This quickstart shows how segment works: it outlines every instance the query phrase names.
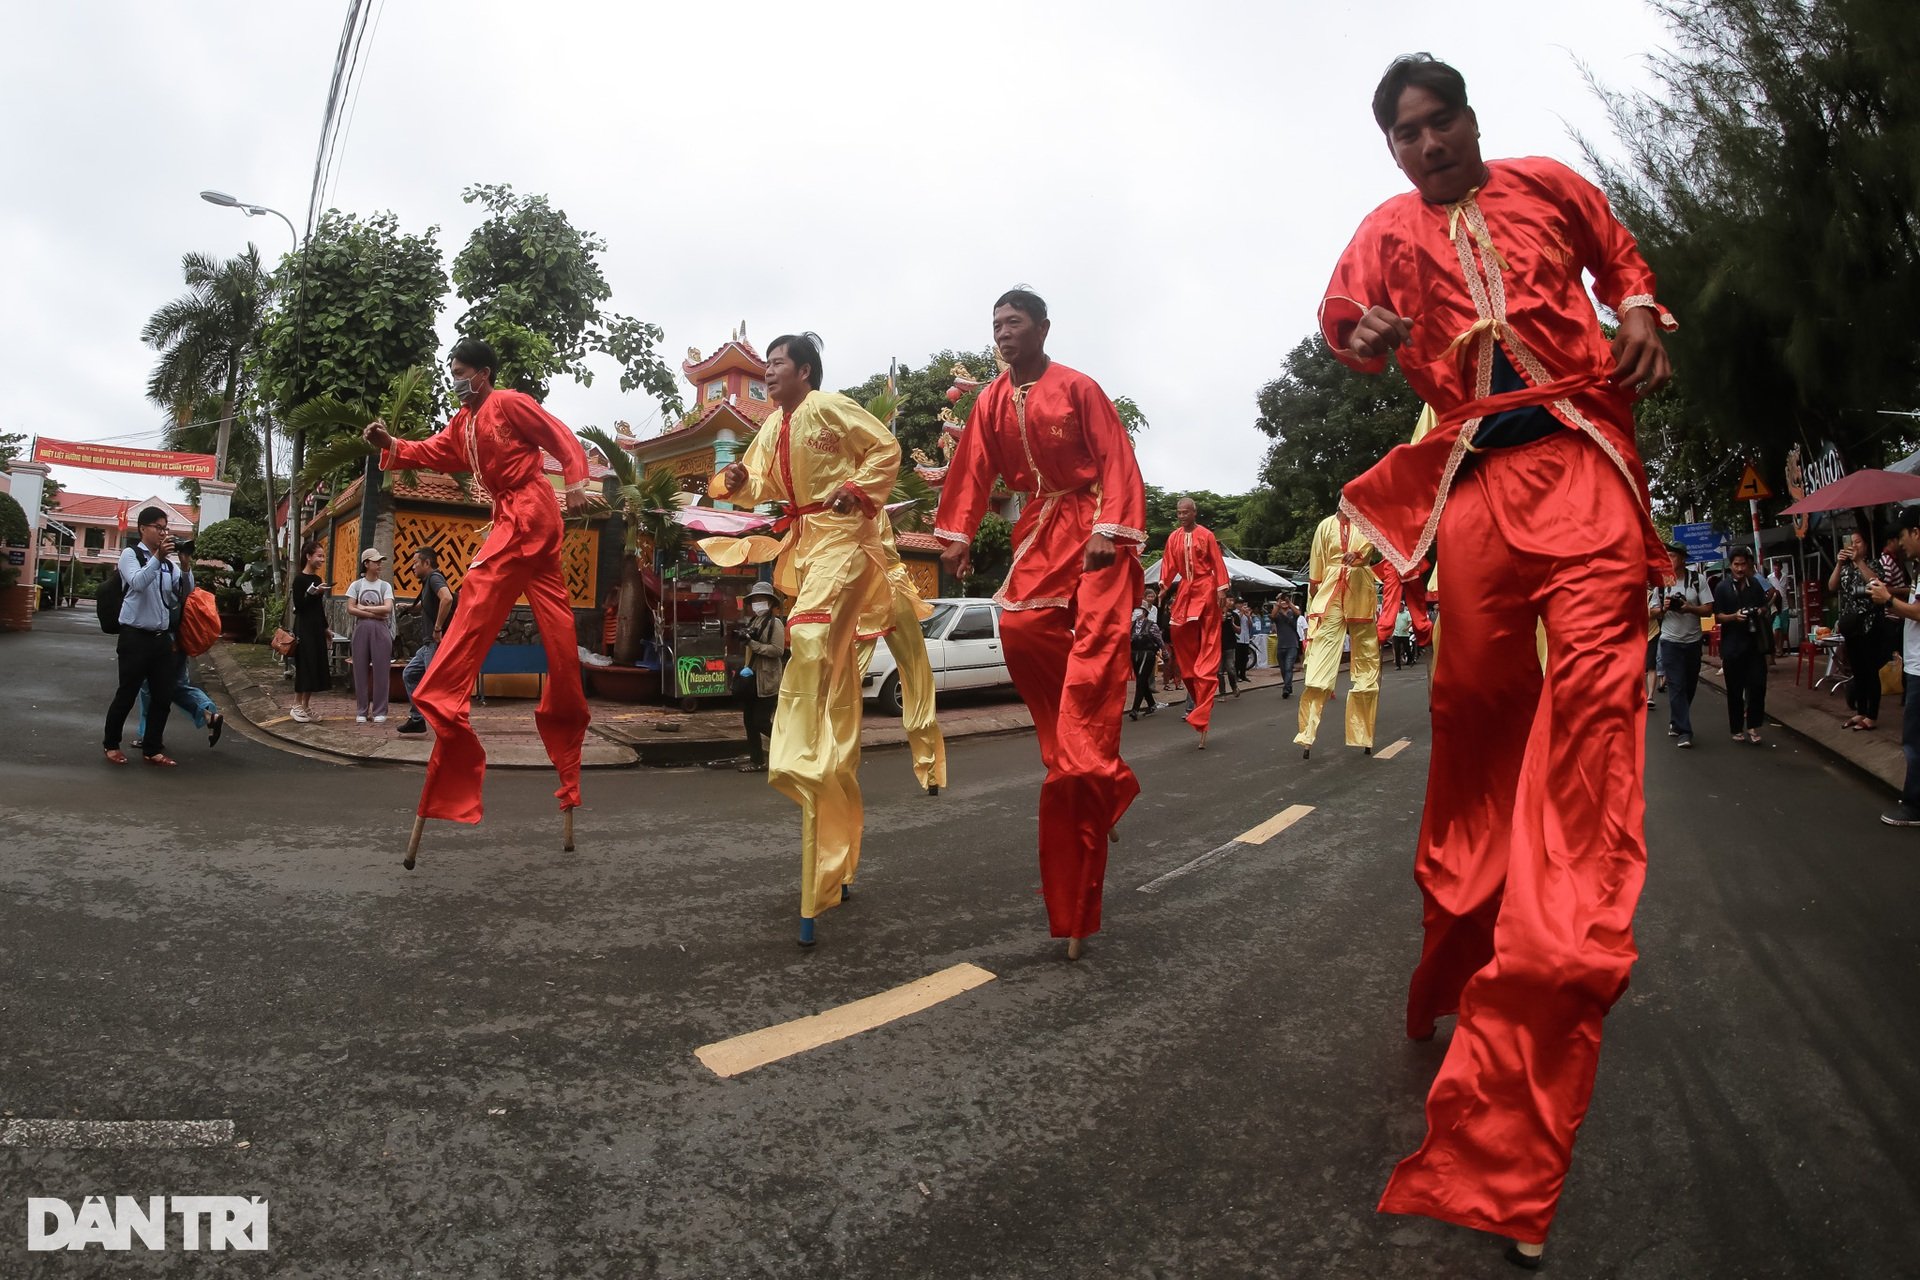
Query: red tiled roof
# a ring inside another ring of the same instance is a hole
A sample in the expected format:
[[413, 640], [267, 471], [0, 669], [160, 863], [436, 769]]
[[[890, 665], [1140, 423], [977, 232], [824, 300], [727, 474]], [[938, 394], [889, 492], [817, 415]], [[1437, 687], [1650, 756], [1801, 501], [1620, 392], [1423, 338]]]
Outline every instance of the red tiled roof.
[[723, 362], [723, 358], [731, 351], [740, 353], [764, 375], [766, 362], [746, 339], [737, 339], [726, 342], [699, 362], [683, 361], [682, 366], [683, 372], [690, 381], [697, 383], [709, 372]]
[[744, 404], [738, 404], [726, 399], [713, 402], [697, 416], [681, 424], [665, 429], [642, 444], [694, 431], [706, 425], [722, 411], [730, 411], [757, 429], [773, 411], [774, 407], [771, 403], [749, 401]]
[[[123, 512], [134, 513], [150, 500], [62, 491], [58, 496], [54, 517], [76, 520], [101, 520], [116, 521]], [[190, 522], [198, 522], [198, 508], [169, 502], [171, 508], [185, 517]]]
[[896, 532], [896, 543], [902, 550], [912, 550], [938, 552], [943, 550], [945, 544], [932, 534], [919, 532]]

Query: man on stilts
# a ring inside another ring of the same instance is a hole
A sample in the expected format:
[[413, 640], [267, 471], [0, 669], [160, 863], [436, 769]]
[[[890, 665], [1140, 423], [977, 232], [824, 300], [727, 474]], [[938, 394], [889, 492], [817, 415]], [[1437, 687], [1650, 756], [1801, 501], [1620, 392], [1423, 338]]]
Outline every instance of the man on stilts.
[[[1369, 214], [1338, 264], [1319, 312], [1325, 338], [1345, 364], [1374, 373], [1395, 349], [1411, 386], [1437, 414], [1437, 427], [1344, 487], [1341, 509], [1403, 574], [1436, 545], [1450, 609], [1430, 680], [1434, 746], [1415, 873], [1425, 901], [1425, 945], [1409, 991], [1408, 1035], [1425, 1040], [1445, 1014], [1459, 1019], [1427, 1102], [1428, 1138], [1395, 1172], [1379, 1206], [1511, 1236], [1510, 1261], [1537, 1267], [1594, 1082], [1603, 1017], [1624, 989], [1635, 952], [1631, 922], [1645, 871], [1642, 678], [1645, 586], [1670, 572], [1649, 513], [1630, 404], [1671, 376], [1659, 333], [1674, 322], [1654, 298], [1654, 277], [1600, 191], [1560, 163], [1540, 158], [1485, 162], [1460, 73], [1422, 54], [1395, 61], [1374, 93], [1374, 118], [1414, 188]], [[1621, 322], [1609, 345], [1582, 280]], [[1550, 640], [1544, 674], [1535, 656], [1536, 620]]]
[[463, 407], [443, 430], [425, 441], [396, 440], [379, 420], [366, 426], [362, 436], [379, 450], [382, 469], [468, 473], [488, 490], [493, 503], [491, 528], [461, 583], [459, 608], [413, 696], [414, 707], [429, 723], [435, 739], [404, 865], [411, 870], [428, 817], [476, 824], [481, 818], [486, 754], [471, 725], [469, 706], [479, 668], [516, 599], [526, 596], [540, 632], [549, 668], [535, 716], [538, 732], [561, 780], [556, 794], [563, 814], [563, 848], [573, 849], [573, 811], [580, 804], [579, 775], [582, 744], [590, 718], [579, 669], [576, 629], [560, 559], [565, 520], [541, 459], [543, 450], [561, 463], [568, 512], [587, 507], [588, 462], [574, 434], [525, 393], [493, 387], [499, 361], [489, 343], [469, 337], [455, 344], [448, 355], [453, 388]]
[[1003, 607], [1001, 632], [1010, 674], [1033, 718], [1047, 774], [1041, 788], [1038, 831], [1042, 884], [1052, 936], [1069, 938], [1067, 956], [1077, 960], [1084, 938], [1099, 930], [1108, 842], [1140, 785], [1118, 752], [1131, 658], [1129, 619], [1144, 582], [1139, 553], [1145, 538], [1145, 494], [1133, 449], [1111, 401], [1090, 377], [1051, 361], [1044, 348], [1050, 326], [1044, 301], [1026, 288], [1002, 294], [992, 313], [994, 342], [1007, 366], [978, 396], [945, 477], [934, 534], [949, 544], [941, 558], [947, 573], [962, 579], [970, 569], [969, 549], [998, 476], [1027, 497], [1011, 535], [1015, 552], [1005, 581], [995, 598]]
[[1295, 744], [1303, 747], [1303, 758], [1310, 756], [1324, 708], [1332, 696], [1344, 652], [1350, 642], [1350, 683], [1345, 720], [1345, 743], [1371, 754], [1377, 713], [1381, 652], [1374, 618], [1378, 604], [1376, 579], [1368, 563], [1374, 550], [1344, 514], [1336, 514], [1321, 521], [1312, 540], [1309, 568], [1309, 640]]
[[1161, 562], [1161, 580], [1177, 575], [1172, 612], [1172, 644], [1181, 677], [1195, 706], [1184, 718], [1199, 734], [1199, 749], [1206, 749], [1211, 715], [1220, 681], [1223, 609], [1232, 582], [1219, 543], [1210, 530], [1197, 524], [1197, 505], [1191, 497], [1181, 497], [1176, 504], [1178, 527], [1169, 534]]
[[720, 566], [775, 561], [774, 583], [793, 603], [786, 619], [791, 653], [783, 676], [769, 753], [769, 783], [802, 807], [800, 945], [813, 946], [816, 917], [848, 897], [859, 861], [864, 815], [859, 783], [861, 666], [855, 652], [861, 636], [877, 637], [885, 630], [894, 605], [879, 521], [899, 470], [900, 446], [884, 424], [847, 396], [818, 390], [823, 372], [817, 337], [807, 333], [779, 337], [768, 347], [767, 389], [780, 414], [757, 431], [744, 456], [710, 481], [709, 495], [745, 508], [774, 500], [788, 504], [779, 537], [703, 538], [700, 548]]

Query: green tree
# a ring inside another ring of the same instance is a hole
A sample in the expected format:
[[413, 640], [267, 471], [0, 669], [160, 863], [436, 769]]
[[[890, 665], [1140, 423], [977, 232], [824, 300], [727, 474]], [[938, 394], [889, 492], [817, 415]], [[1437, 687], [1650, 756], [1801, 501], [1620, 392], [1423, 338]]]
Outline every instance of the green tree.
[[668, 419], [681, 413], [677, 379], [656, 350], [664, 335], [659, 326], [600, 310], [612, 293], [597, 259], [607, 246], [599, 235], [578, 229], [543, 195], [518, 196], [506, 184], [470, 186], [463, 194], [464, 202], [481, 204], [490, 215], [477, 227], [453, 262], [453, 278], [460, 297], [471, 305], [456, 326], [463, 336], [481, 336], [493, 345], [503, 365], [497, 381], [544, 400], [554, 378], [563, 375], [589, 386], [594, 376], [586, 358], [594, 353], [610, 358], [621, 368], [621, 391], [641, 389], [658, 401]]
[[1663, 462], [1674, 490], [1719, 488], [1727, 459], [1750, 456], [1774, 477], [1794, 442], [1812, 456], [1831, 438], [1852, 466], [1871, 465], [1910, 443], [1910, 423], [1875, 411], [1912, 408], [1920, 378], [1920, 334], [1911, 323], [1912, 300], [1920, 294], [1920, 88], [1911, 71], [1920, 58], [1920, 27], [1904, 7], [1875, 0], [1655, 0], [1673, 33], [1667, 51], [1649, 55], [1657, 89], [1644, 94], [1601, 93], [1626, 160], [1614, 163], [1587, 143], [1588, 159], [1660, 279], [1660, 296], [1681, 321], [1668, 343], [1688, 398], [1682, 417], [1654, 409], [1669, 450]]
[[[996, 367], [990, 347], [976, 352], [947, 349], [929, 356], [927, 363], [917, 369], [901, 363], [893, 373], [897, 397], [897, 414], [892, 424], [906, 459], [918, 448], [938, 463], [941, 457], [937, 447], [942, 425], [940, 411], [951, 408], [956, 416], [964, 420], [979, 392], [970, 392], [956, 403], [948, 399], [955, 364], [964, 365], [973, 378], [984, 383], [990, 379]], [[844, 393], [865, 405], [886, 390], [888, 375], [880, 371], [857, 386], [846, 388]]]
[[1258, 393], [1256, 426], [1273, 440], [1262, 468], [1262, 488], [1250, 496], [1236, 530], [1242, 549], [1250, 554], [1264, 550], [1268, 560], [1297, 564], [1316, 524], [1336, 509], [1342, 484], [1368, 469], [1392, 447], [1409, 439], [1423, 406], [1394, 363], [1380, 375], [1359, 374], [1339, 362], [1317, 332], [1301, 340], [1287, 355], [1282, 375], [1264, 385]]
[[963, 582], [960, 594], [967, 596], [990, 596], [999, 588], [1011, 566], [1012, 553], [1011, 522], [989, 511], [981, 520], [970, 548], [971, 572]]
[[247, 465], [228, 469], [229, 453], [244, 366], [258, 342], [272, 291], [256, 247], [250, 243], [243, 254], [223, 261], [201, 253], [187, 253], [181, 267], [189, 292], [162, 305], [151, 315], [140, 333], [143, 342], [160, 353], [148, 383], [148, 398], [169, 412], [175, 425], [193, 424], [203, 403], [212, 400], [217, 408], [217, 427], [213, 443], [217, 476], [224, 480], [249, 475], [259, 464], [261, 450], [257, 438], [243, 449]]

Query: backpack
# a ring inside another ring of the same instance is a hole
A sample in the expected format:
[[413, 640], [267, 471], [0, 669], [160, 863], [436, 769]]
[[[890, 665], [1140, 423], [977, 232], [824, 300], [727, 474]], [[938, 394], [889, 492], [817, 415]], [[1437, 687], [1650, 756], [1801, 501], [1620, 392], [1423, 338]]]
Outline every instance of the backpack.
[[196, 587], [188, 596], [182, 608], [178, 629], [180, 647], [188, 656], [199, 656], [207, 652], [220, 637], [222, 628], [216, 601], [212, 593], [203, 588]]
[[[96, 593], [96, 607], [98, 620], [101, 630], [108, 634], [117, 634], [121, 631], [120, 615], [125, 597], [126, 585], [116, 563], [114, 569]], [[134, 550], [140, 567], [144, 567], [148, 558], [144, 548], [135, 545]]]

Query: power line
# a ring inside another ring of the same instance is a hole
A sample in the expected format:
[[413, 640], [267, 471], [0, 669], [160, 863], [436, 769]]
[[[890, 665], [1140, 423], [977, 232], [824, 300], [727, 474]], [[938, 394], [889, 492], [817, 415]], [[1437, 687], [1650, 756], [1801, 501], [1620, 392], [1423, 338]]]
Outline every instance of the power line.
[[[359, 45], [357, 41], [354, 58], [355, 66], [350, 66], [348, 76], [352, 89], [352, 97], [346, 112], [344, 125], [335, 148], [335, 156], [341, 158], [342, 162], [332, 173], [332, 193], [326, 202], [331, 204], [336, 197], [344, 166], [343, 157], [357, 111], [357, 103], [366, 79], [364, 73], [356, 79], [355, 72], [359, 59]], [[384, 10], [385, 0], [379, 0], [365, 37], [370, 47], [376, 34]], [[370, 68], [371, 50], [369, 46], [367, 64]]]

